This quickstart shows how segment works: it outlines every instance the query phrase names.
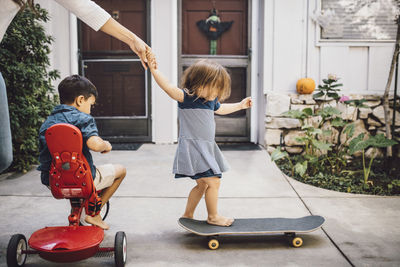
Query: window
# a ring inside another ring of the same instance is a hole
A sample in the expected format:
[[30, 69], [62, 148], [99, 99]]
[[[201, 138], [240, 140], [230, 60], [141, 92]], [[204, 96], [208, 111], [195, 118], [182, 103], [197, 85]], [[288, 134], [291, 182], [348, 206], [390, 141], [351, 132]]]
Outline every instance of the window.
[[396, 17], [400, 12], [400, 0], [321, 0], [321, 12], [317, 14], [313, 17], [321, 27], [321, 40], [328, 40], [333, 39], [337, 40], [374, 41], [386, 41], [395, 40], [397, 31]]

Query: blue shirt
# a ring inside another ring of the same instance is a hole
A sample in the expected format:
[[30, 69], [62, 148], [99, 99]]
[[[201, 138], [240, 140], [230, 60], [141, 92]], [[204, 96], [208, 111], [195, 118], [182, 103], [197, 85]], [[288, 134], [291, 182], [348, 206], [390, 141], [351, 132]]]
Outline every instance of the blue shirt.
[[92, 136], [98, 136], [98, 130], [94, 119], [91, 115], [81, 112], [74, 107], [68, 105], [62, 104], [55, 107], [51, 114], [42, 125], [39, 132], [39, 149], [40, 153], [39, 158], [40, 164], [37, 170], [41, 171], [41, 182], [45, 185], [49, 185], [49, 172], [52, 160], [51, 155], [48, 149], [45, 137], [45, 133], [48, 128], [55, 124], [60, 123], [66, 123], [71, 124], [79, 128], [82, 134], [83, 140], [83, 145], [82, 152], [90, 166], [93, 179], [94, 179], [96, 171], [93, 161], [92, 156], [86, 143], [88, 139]]

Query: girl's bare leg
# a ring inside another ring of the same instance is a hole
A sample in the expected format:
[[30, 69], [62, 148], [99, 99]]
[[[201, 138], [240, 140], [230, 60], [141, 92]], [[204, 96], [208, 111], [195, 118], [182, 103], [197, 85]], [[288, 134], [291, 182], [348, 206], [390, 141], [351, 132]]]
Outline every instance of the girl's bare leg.
[[205, 193], [205, 197], [206, 205], [208, 213], [208, 217], [207, 222], [210, 224], [221, 226], [229, 226], [233, 223], [234, 219], [225, 217], [219, 215], [217, 211], [218, 198], [218, 194], [220, 185], [220, 178], [216, 177], [208, 177], [206, 178], [202, 178], [198, 179], [201, 180], [205, 182], [208, 186]]
[[205, 192], [208, 186], [205, 182], [200, 180], [196, 180], [197, 184], [191, 191], [188, 198], [186, 207], [185, 212], [182, 216], [183, 217], [192, 219], [194, 215], [194, 212], [198, 204]]

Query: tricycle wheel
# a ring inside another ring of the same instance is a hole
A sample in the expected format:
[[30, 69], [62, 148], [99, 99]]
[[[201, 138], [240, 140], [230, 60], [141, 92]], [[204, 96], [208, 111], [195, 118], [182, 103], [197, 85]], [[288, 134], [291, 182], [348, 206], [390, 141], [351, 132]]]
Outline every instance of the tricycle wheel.
[[121, 231], [120, 231], [118, 232], [117, 232], [115, 237], [114, 252], [115, 263], [116, 267], [121, 267], [125, 266], [126, 261], [127, 257], [127, 242], [125, 233]]
[[24, 266], [27, 256], [27, 254], [21, 252], [27, 250], [27, 244], [25, 236], [21, 234], [16, 234], [11, 237], [7, 249], [7, 265], [10, 267], [17, 267]]

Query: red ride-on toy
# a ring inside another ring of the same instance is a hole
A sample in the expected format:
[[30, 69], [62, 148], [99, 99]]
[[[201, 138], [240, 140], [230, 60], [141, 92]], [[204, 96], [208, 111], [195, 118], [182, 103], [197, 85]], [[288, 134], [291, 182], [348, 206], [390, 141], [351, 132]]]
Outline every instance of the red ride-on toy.
[[71, 213], [68, 218], [69, 226], [45, 227], [33, 233], [27, 244], [25, 236], [21, 234], [13, 235], [8, 245], [7, 252], [7, 266], [23, 266], [28, 254], [37, 254], [44, 259], [55, 262], [72, 262], [86, 259], [95, 255], [110, 255], [114, 252], [115, 263], [117, 267], [124, 266], [127, 258], [127, 242], [125, 232], [116, 232], [114, 247], [99, 247], [104, 237], [104, 230], [96, 226], [80, 226], [81, 209], [86, 208], [86, 214], [99, 214], [101, 203], [94, 186], [91, 171], [86, 159], [82, 153], [82, 135], [78, 128], [69, 124], [60, 123], [54, 125], [47, 130], [45, 135], [48, 148], [52, 156], [52, 161], [50, 173], [50, 184], [52, 195], [57, 199], [65, 198], [70, 200], [71, 208]]

